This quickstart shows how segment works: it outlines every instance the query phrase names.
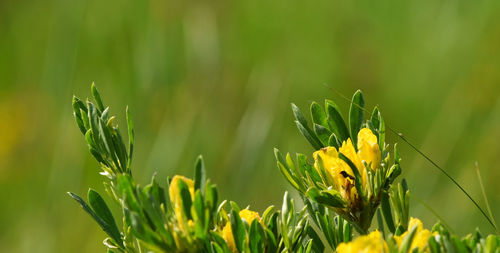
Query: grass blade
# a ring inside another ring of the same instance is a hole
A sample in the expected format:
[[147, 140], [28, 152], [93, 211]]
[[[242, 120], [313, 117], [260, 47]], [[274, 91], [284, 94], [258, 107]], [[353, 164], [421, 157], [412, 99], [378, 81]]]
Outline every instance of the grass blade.
[[486, 206], [488, 212], [490, 217], [491, 218], [496, 230], [495, 230], [498, 235], [499, 233], [499, 231], [497, 229], [497, 225], [491, 210], [487, 196], [485, 190], [483, 182], [481, 176], [480, 171], [477, 160], [475, 163], [475, 168], [480, 186], [482, 193]]

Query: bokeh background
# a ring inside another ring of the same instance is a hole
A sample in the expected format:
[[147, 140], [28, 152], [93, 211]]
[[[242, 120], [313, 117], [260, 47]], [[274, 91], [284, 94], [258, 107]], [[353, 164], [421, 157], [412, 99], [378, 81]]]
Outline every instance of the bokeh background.
[[[276, 167], [272, 149], [309, 154], [313, 151], [295, 129], [289, 103], [294, 102], [306, 111], [310, 102], [332, 99], [347, 113], [348, 103], [326, 86], [332, 87], [348, 97], [358, 88], [364, 91], [368, 106], [379, 105], [389, 126], [401, 132], [458, 180], [484, 206], [474, 164], [478, 161], [493, 213], [500, 220], [499, 178], [500, 126], [500, 2], [495, 0], [464, 1], [459, 0], [384, 1], [352, 0], [287, 1], [283, 0], [195, 1], [166, 0], [134, 1], [59, 0], [33, 1], [1, 0], [0, 6], [0, 246], [3, 252], [103, 252], [104, 233], [65, 193], [69, 190], [85, 196], [88, 186], [103, 192], [98, 165], [91, 157], [71, 114], [71, 100], [73, 93], [83, 98], [90, 95], [90, 83], [95, 80], [105, 100], [123, 127], [124, 109], [128, 104], [135, 119], [137, 143], [133, 169], [138, 181], [145, 185], [156, 170], [160, 181], [178, 172], [192, 177], [193, 162], [198, 154], [204, 155], [210, 178], [218, 184], [221, 196], [262, 212], [267, 205], [280, 205], [283, 192], [290, 189]], [[435, 209], [460, 236], [479, 227], [485, 234], [494, 232], [479, 212], [452, 183], [395, 136], [389, 134], [388, 141], [400, 142], [405, 176], [413, 193]], [[438, 219], [419, 203], [412, 201], [412, 215], [420, 217], [429, 229]]]

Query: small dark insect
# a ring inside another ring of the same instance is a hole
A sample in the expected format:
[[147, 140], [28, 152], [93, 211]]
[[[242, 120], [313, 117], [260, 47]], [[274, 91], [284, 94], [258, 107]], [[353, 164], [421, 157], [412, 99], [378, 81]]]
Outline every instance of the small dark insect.
[[356, 179], [355, 178], [347, 173], [346, 171], [341, 171], [340, 173], [344, 178], [348, 178], [352, 180]]

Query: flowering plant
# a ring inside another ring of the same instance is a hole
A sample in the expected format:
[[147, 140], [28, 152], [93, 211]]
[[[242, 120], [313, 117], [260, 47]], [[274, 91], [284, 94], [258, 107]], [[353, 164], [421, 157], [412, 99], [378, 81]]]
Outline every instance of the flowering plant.
[[[96, 222], [108, 236], [103, 242], [109, 252], [209, 252], [213, 253], [238, 252], [474, 252], [500, 252], [500, 238], [495, 235], [484, 236], [478, 231], [460, 239], [439, 222], [430, 230], [425, 229], [420, 219], [409, 217], [409, 191], [405, 180], [395, 182], [401, 171], [401, 161], [396, 145], [392, 146], [392, 158], [389, 145], [385, 143], [385, 123], [378, 108], [374, 109], [368, 120], [364, 119], [364, 98], [360, 90], [355, 93], [352, 100], [347, 125], [334, 101], [326, 100], [324, 109], [314, 101], [311, 106], [312, 125], [310, 126], [298, 107], [292, 104], [292, 108], [298, 129], [316, 151], [312, 154], [313, 162], [309, 162], [306, 155], [297, 154], [295, 163], [289, 153], [284, 156], [275, 148], [275, 153], [278, 167], [290, 184], [298, 191], [304, 205], [302, 209], [296, 209], [295, 201], [285, 191], [281, 209], [270, 206], [261, 214], [247, 208], [242, 209], [233, 201], [219, 201], [216, 185], [207, 178], [207, 173], [201, 155], [195, 162], [193, 180], [178, 174], [164, 181], [153, 176], [150, 184], [143, 186], [136, 184], [132, 175], [132, 159], [134, 147], [134, 130], [131, 115], [127, 108], [128, 142], [124, 141], [114, 120], [96, 88], [93, 84], [91, 90], [95, 102], [73, 98], [73, 111], [78, 126], [84, 136], [90, 152], [101, 166], [106, 192], [121, 210], [121, 222], [116, 221], [112, 212], [100, 194], [89, 188], [87, 201], [73, 193], [69, 193]], [[377, 225], [372, 224], [376, 215]]]
[[292, 104], [297, 126], [302, 134], [317, 151], [313, 153], [314, 165], [308, 165], [306, 155], [297, 154], [297, 165], [293, 164], [290, 154], [284, 159], [279, 151], [275, 150], [278, 166], [291, 185], [315, 202], [330, 208], [352, 224], [359, 232], [364, 234], [370, 226], [375, 212], [394, 179], [401, 173], [400, 160], [396, 147], [394, 151], [394, 160], [390, 161], [388, 146], [385, 142], [385, 125], [379, 109], [375, 108], [369, 120], [364, 123], [364, 99], [360, 90], [354, 94], [349, 116], [349, 129], [347, 126], [336, 104], [332, 101], [325, 100], [325, 109], [313, 101], [311, 108], [313, 127], [311, 128], [299, 108]]

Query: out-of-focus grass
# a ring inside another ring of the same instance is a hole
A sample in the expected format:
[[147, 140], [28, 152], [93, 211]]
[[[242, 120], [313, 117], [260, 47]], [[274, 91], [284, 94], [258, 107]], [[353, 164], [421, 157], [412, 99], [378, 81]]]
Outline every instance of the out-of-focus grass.
[[[312, 100], [334, 99], [346, 110], [348, 104], [324, 86], [325, 82], [347, 96], [360, 87], [364, 90], [369, 106], [380, 105], [387, 123], [401, 132], [452, 174], [483, 205], [473, 163], [478, 160], [494, 214], [500, 213], [498, 156], [500, 151], [500, 23], [500, 3], [494, 0], [462, 1], [375, 2], [366, 0], [344, 1], [274, 1], [252, 0], [230, 1], [61, 1], [0, 1], [0, 199], [0, 244], [5, 252], [94, 252], [105, 249], [101, 244], [104, 234], [64, 193], [69, 190], [84, 193], [89, 186], [102, 192], [97, 165], [91, 158], [71, 115], [71, 95], [87, 96], [90, 83], [95, 80], [112, 111], [124, 118], [124, 106], [130, 105], [137, 127], [137, 150], [134, 162], [134, 172], [144, 184], [156, 170], [160, 179], [175, 173], [190, 174], [196, 154], [202, 153], [205, 157], [210, 177], [218, 184], [221, 195], [260, 211], [267, 205], [279, 203], [286, 184], [276, 168], [272, 147], [309, 154], [313, 152], [295, 129], [289, 107], [292, 101], [304, 108]], [[477, 225], [485, 232], [493, 232], [480, 214], [461, 192], [406, 145], [400, 144], [404, 162], [404, 173], [414, 194], [436, 209], [460, 235], [472, 231]], [[415, 201], [412, 215], [421, 217], [429, 228], [437, 219]], [[389, 141], [398, 141], [397, 137], [389, 135]]]

